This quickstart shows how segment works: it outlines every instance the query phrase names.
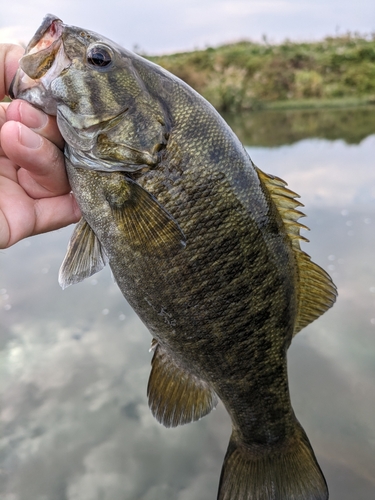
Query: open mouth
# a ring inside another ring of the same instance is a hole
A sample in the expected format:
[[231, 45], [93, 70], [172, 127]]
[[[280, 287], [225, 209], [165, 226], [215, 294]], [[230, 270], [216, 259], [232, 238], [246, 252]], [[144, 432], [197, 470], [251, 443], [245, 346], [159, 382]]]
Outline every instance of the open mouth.
[[26, 49], [26, 54], [31, 54], [46, 49], [58, 39], [60, 38], [63, 31], [63, 25], [61, 20], [55, 16], [48, 14], [44, 19], [41, 25], [29, 43]]
[[9, 93], [11, 98], [22, 97], [22, 93], [41, 84], [46, 90], [54, 78], [64, 69], [70, 65], [70, 60], [65, 54], [62, 41], [62, 35], [64, 28], [62, 21], [55, 16], [51, 15], [47, 15], [27, 47], [26, 52], [19, 62], [20, 66], [10, 86]]

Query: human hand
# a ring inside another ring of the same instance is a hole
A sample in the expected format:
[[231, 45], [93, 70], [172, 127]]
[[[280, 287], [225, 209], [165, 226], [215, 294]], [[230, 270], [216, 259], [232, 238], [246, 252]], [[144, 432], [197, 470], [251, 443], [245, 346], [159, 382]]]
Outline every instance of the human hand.
[[[6, 248], [26, 237], [57, 229], [78, 221], [81, 215], [78, 206], [71, 192], [65, 169], [63, 151], [64, 142], [58, 130], [55, 118], [47, 115], [24, 101], [16, 100], [11, 103], [0, 103], [0, 248]], [[15, 45], [0, 44], [0, 101], [7, 91], [18, 66], [18, 62], [23, 52], [22, 48]]]

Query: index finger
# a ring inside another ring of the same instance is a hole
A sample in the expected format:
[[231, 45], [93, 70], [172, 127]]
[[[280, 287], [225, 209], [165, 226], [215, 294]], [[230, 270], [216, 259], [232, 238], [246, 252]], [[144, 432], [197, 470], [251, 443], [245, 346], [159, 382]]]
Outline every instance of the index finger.
[[18, 67], [18, 63], [24, 52], [24, 50], [22, 47], [12, 44], [0, 44], [0, 100], [2, 100], [6, 94], [8, 96], [9, 87]]
[[19, 121], [39, 134], [54, 143], [58, 147], [63, 151], [64, 145], [64, 141], [57, 126], [56, 118], [48, 115], [39, 109], [36, 108], [27, 102], [17, 99], [9, 103], [6, 112], [6, 118], [10, 121]]

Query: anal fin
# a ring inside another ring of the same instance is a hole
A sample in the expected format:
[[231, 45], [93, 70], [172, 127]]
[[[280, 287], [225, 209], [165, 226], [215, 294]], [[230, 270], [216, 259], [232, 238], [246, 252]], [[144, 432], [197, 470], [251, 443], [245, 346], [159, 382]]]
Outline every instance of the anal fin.
[[166, 349], [154, 342], [151, 346], [155, 348], [147, 391], [149, 406], [154, 417], [166, 427], [173, 427], [195, 421], [206, 415], [217, 405], [218, 399], [215, 393], [207, 383], [196, 376], [186, 369], [179, 366]]

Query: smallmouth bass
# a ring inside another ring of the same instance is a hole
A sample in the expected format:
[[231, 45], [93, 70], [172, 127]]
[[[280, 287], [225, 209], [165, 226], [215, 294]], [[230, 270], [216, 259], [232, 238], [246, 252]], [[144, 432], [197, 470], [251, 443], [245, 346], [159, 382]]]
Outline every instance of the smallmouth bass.
[[196, 420], [210, 413], [220, 398], [231, 417], [233, 429], [221, 474], [218, 500], [325, 500], [329, 497], [326, 483], [305, 432], [294, 415], [290, 400], [287, 375], [287, 350], [294, 335], [334, 305], [336, 289], [329, 276], [300, 249], [299, 197], [281, 179], [264, 173], [254, 165], [236, 136], [210, 104], [184, 83], [163, 69], [93, 32], [64, 24], [56, 16], [48, 15], [30, 42], [11, 87], [12, 97], [21, 98], [56, 116], [59, 128], [66, 142], [65, 153], [68, 176], [83, 216], [75, 228], [58, 278], [63, 288], [87, 278], [109, 264], [119, 288], [151, 333], [154, 353], [147, 391], [150, 409], [159, 422], [170, 428]]

